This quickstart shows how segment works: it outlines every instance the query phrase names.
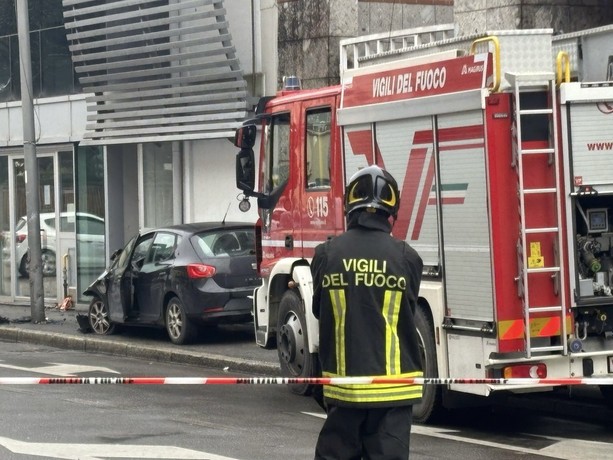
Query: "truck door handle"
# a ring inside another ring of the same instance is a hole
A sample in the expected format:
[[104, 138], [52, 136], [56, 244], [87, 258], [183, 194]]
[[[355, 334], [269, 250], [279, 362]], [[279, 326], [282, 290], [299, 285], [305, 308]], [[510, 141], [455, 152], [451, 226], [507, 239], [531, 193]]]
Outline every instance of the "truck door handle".
[[293, 237], [290, 235], [286, 235], [285, 240], [285, 248], [289, 249], [293, 249]]

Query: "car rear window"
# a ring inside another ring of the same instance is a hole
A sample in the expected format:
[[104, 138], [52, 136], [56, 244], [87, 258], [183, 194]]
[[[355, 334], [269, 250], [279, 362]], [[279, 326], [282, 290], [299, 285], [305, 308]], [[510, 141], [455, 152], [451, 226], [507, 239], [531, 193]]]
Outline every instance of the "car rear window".
[[249, 228], [243, 229], [226, 229], [219, 231], [202, 233], [194, 235], [191, 239], [193, 245], [200, 256], [207, 258], [223, 257], [253, 254], [255, 253], [255, 239], [253, 229]]

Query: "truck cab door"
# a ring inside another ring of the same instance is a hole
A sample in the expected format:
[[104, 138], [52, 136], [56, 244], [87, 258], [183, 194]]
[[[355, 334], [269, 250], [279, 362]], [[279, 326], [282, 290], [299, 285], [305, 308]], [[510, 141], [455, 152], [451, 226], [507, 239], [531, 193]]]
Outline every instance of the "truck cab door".
[[309, 258], [313, 256], [315, 246], [341, 232], [344, 227], [343, 196], [344, 184], [340, 151], [340, 140], [335, 121], [336, 96], [329, 96], [306, 101], [302, 104], [301, 117], [301, 131], [304, 135], [301, 140], [300, 151], [301, 168], [295, 173], [299, 175], [300, 209], [299, 221], [302, 232], [302, 257]]

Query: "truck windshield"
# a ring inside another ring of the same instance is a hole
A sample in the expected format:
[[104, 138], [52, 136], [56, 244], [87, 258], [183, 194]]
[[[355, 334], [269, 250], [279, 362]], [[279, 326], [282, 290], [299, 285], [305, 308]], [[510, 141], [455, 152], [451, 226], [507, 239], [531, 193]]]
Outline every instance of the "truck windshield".
[[262, 161], [263, 168], [262, 186], [262, 192], [266, 194], [270, 194], [286, 183], [289, 174], [290, 128], [290, 116], [288, 113], [272, 116], [269, 124], [264, 128], [265, 142], [265, 148], [264, 157]]

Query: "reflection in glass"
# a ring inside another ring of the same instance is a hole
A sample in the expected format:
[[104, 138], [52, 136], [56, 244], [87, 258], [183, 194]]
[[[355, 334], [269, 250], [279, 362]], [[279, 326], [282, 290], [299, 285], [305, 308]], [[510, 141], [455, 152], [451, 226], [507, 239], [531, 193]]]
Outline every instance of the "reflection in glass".
[[149, 143], [143, 145], [143, 183], [144, 191], [143, 195], [144, 203], [144, 227], [151, 228], [173, 224], [173, 166], [172, 143], [167, 142], [165, 143]]
[[0, 295], [10, 295], [11, 267], [11, 253], [12, 249], [11, 244], [10, 221], [10, 217], [8, 163], [8, 157], [4, 156], [0, 158], [0, 258]]
[[105, 218], [104, 175], [104, 160], [102, 148], [95, 146], [78, 147], [76, 162], [75, 180], [76, 186], [76, 207], [77, 211], [76, 224], [77, 270], [77, 292], [78, 300], [85, 301], [90, 300], [81, 295], [85, 288], [100, 275], [108, 263], [105, 250]]

